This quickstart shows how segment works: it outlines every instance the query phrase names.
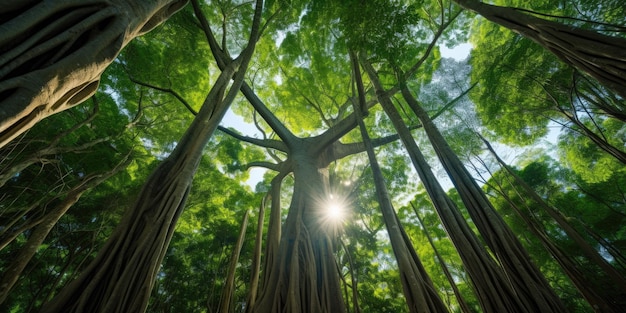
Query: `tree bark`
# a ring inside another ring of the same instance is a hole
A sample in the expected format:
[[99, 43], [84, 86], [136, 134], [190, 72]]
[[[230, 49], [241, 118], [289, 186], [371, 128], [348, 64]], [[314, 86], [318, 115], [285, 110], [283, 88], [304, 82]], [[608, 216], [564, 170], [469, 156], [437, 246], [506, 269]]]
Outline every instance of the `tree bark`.
[[46, 0], [42, 1], [15, 1], [9, 5], [3, 4], [0, 10], [0, 20], [4, 21], [0, 28], [0, 147], [28, 129], [41, 119], [69, 108], [82, 102], [96, 92], [101, 74], [130, 40], [151, 30], [184, 6], [188, 0], [161, 0], [147, 1], [133, 0]]
[[257, 225], [257, 230], [255, 238], [255, 242], [254, 246], [253, 257], [251, 268], [251, 274], [250, 285], [246, 302], [245, 313], [251, 313], [251, 311], [254, 306], [258, 292], [260, 269], [261, 264], [262, 242], [265, 214], [266, 201], [270, 196], [268, 193], [263, 199], [259, 209]]
[[[321, 156], [308, 154], [312, 146], [316, 145], [315, 141], [302, 140], [288, 143], [290, 153], [289, 158], [293, 165], [294, 181], [294, 191], [287, 218], [281, 231], [278, 249], [271, 251], [267, 258], [264, 277], [263, 290], [252, 312], [265, 313], [295, 312], [302, 313], [345, 312], [345, 304], [342, 297], [339, 275], [334, 257], [335, 248], [332, 233], [322, 223], [323, 202], [329, 194], [327, 170]], [[270, 225], [276, 228], [280, 215], [274, 216], [276, 208], [273, 204]], [[274, 230], [268, 234], [273, 234], [268, 245], [275, 244], [277, 237]]]
[[449, 270], [447, 265], [444, 259], [439, 252], [434, 243], [434, 242], [421, 218], [418, 213], [416, 206], [411, 202], [410, 204], [412, 207], [425, 236], [430, 244], [441, 267], [457, 299], [460, 308], [462, 312], [467, 313], [471, 313], [472, 311], [457, 287], [453, 277]]
[[364, 123], [362, 110], [366, 108], [364, 90], [357, 58], [352, 54], [353, 69], [359, 96], [359, 103], [354, 103], [353, 107], [373, 175], [377, 197], [395, 257], [397, 261], [402, 285], [409, 312], [414, 313], [449, 312], [437, 292], [430, 278], [426, 272], [401, 224], [393, 207], [387, 190], [382, 172], [374, 153], [373, 146]]
[[363, 62], [364, 67], [374, 86], [380, 103], [392, 122], [401, 139], [422, 182], [450, 238], [455, 246], [470, 277], [479, 302], [484, 312], [510, 312], [529, 313], [536, 312], [529, 308], [521, 301], [504, 272], [494, 260], [473, 232], [454, 203], [447, 195], [437, 180], [412, 136], [408, 128], [402, 120], [397, 110], [384, 90], [373, 67], [368, 62]]
[[[524, 194], [528, 196], [544, 210], [576, 244], [575, 245], [586, 258], [604, 271], [604, 276], [600, 272], [595, 274], [599, 276], [603, 276], [605, 280], [611, 281], [616, 285], [606, 290], [620, 290], [620, 293], [626, 295], [626, 281], [621, 273], [610, 264], [578, 233], [557, 210], [545, 201], [521, 178], [500, 158], [487, 140], [479, 135], [487, 147], [489, 151], [506, 172], [514, 179], [515, 184], [511, 184], [514, 189], [518, 185], [524, 190]], [[602, 308], [602, 312], [618, 312], [622, 306], [614, 299], [601, 290], [589, 290], [591, 286], [586, 280], [579, 269], [565, 256], [563, 252], [550, 241], [544, 231], [540, 229], [535, 221], [527, 214], [523, 213], [506, 194], [503, 190], [501, 193], [512, 206], [520, 217], [527, 223], [530, 228], [542, 241], [548, 250], [552, 253], [554, 258], [559, 262], [575, 284], [577, 288], [585, 297], [593, 307], [598, 307]]]
[[239, 262], [239, 257], [245, 236], [246, 231], [248, 222], [249, 214], [250, 210], [247, 210], [244, 216], [240, 230], [239, 235], [230, 257], [229, 266], [226, 279], [222, 291], [218, 313], [227, 313], [231, 312], [230, 306], [233, 298], [234, 290], [234, 279], [235, 281], [237, 263]]
[[602, 84], [611, 89], [622, 97], [626, 99], [626, 39], [617, 37], [607, 36], [597, 32], [542, 19], [519, 11], [514, 8], [497, 6], [474, 0], [454, 0], [459, 5], [478, 14], [491, 21], [516, 32], [523, 36], [532, 40], [551, 52], [562, 61], [593, 77]]
[[[206, 97], [202, 107], [172, 153], [160, 164], [150, 176], [139, 194], [135, 206], [128, 209], [119, 224], [96, 257], [79, 277], [66, 286], [52, 301], [44, 305], [41, 312], [47, 313], [60, 312], [119, 312], [144, 312], [160, 265], [173, 234], [177, 220], [184, 208], [192, 180], [203, 153], [204, 148], [240, 89], [259, 34], [263, 0], [257, 0], [249, 41], [239, 57], [224, 69]], [[231, 89], [225, 92], [232, 79]]]
[[6, 269], [0, 281], [0, 304], [6, 299], [10, 291], [18, 279], [23, 270], [37, 251], [49, 233], [57, 222], [80, 198], [82, 194], [101, 183], [127, 166], [130, 162], [128, 156], [114, 168], [105, 173], [93, 175], [86, 177], [82, 183], [76, 186], [66, 194], [65, 198], [59, 203], [47, 214], [43, 218], [30, 235], [28, 240], [20, 250], [17, 256]]
[[516, 292], [518, 297], [530, 312], [568, 312], [564, 306], [548, 284], [543, 275], [533, 263], [524, 248], [501, 217], [497, 213], [482, 190], [477, 184], [458, 157], [449, 146], [428, 115], [421, 107], [405, 85], [401, 89], [403, 97], [421, 122], [432, 145], [440, 161], [451, 179], [477, 228], [490, 248], [495, 254], [500, 262]]

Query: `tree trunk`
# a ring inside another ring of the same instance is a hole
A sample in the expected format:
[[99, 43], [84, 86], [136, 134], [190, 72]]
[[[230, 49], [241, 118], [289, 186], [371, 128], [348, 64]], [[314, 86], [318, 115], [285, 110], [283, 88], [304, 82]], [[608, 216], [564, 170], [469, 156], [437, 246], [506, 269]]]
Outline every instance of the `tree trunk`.
[[460, 256], [471, 280], [478, 299], [484, 312], [510, 312], [529, 313], [536, 312], [526, 306], [521, 302], [502, 269], [494, 261], [475, 235], [454, 203], [446, 194], [434, 175], [420, 150], [414, 140], [408, 128], [404, 123], [388, 96], [384, 91], [375, 71], [370, 64], [365, 62], [364, 66], [375, 88], [380, 103], [392, 122], [403, 143], [424, 186], [439, 216], [442, 223]]
[[229, 266], [226, 279], [222, 291], [218, 313], [227, 313], [231, 312], [230, 306], [233, 299], [234, 289], [234, 279], [235, 281], [237, 263], [239, 262], [239, 257], [245, 236], [246, 231], [248, 222], [249, 214], [250, 210], [247, 210], [244, 216], [237, 241], [233, 248], [229, 262]]
[[553, 291], [541, 273], [531, 261], [528, 254], [502, 218], [498, 215], [484, 193], [449, 146], [428, 115], [419, 105], [406, 86], [401, 87], [402, 95], [421, 122], [433, 147], [446, 171], [450, 177], [478, 230], [487, 244], [499, 260], [516, 292], [519, 299], [523, 302], [526, 309], [532, 312], [563, 312], [567, 311], [559, 299]]
[[[207, 96], [202, 107], [170, 156], [163, 161], [150, 176], [140, 192], [135, 206], [127, 210], [120, 223], [98, 254], [96, 258], [80, 276], [69, 284], [50, 302], [44, 305], [42, 312], [46, 313], [59, 312], [136, 312], [140, 313], [145, 311], [155, 278], [172, 236], [178, 218], [183, 211], [192, 180], [203, 153], [204, 148], [240, 89], [259, 34], [263, 0], [257, 0], [249, 41], [237, 59], [225, 67]], [[227, 94], [224, 93], [232, 79], [232, 83]]]
[[[322, 223], [323, 202], [329, 195], [327, 168], [319, 165], [318, 156], [311, 156], [308, 152], [315, 142], [302, 140], [300, 146], [290, 146], [290, 159], [293, 165], [294, 181], [294, 191], [287, 218], [280, 233], [279, 248], [267, 258], [265, 278], [262, 291], [253, 311], [259, 313], [274, 313], [289, 312], [306, 313], [345, 312], [345, 306], [341, 292], [339, 275], [334, 257], [335, 249], [331, 232]], [[270, 224], [277, 222], [270, 220]]]
[[534, 41], [551, 52], [561, 60], [566, 63], [597, 79], [600, 83], [611, 89], [622, 97], [626, 98], [626, 39], [617, 37], [607, 36], [597, 32], [546, 20], [520, 12], [514, 8], [495, 6], [475, 0], [453, 0], [466, 9], [473, 11], [491, 21], [516, 32]]
[[85, 178], [81, 184], [72, 188], [61, 202], [56, 205], [41, 221], [31, 233], [28, 240], [20, 250], [17, 256], [6, 269], [4, 274], [0, 283], [0, 305], [6, 298], [22, 272], [31, 259], [35, 254], [51, 230], [60, 218], [79, 200], [83, 193], [98, 185], [127, 166], [131, 162], [127, 157], [121, 162], [116, 167], [105, 173], [90, 176]]
[[251, 274], [250, 285], [246, 302], [245, 312], [250, 313], [255, 304], [258, 291], [260, 270], [261, 262], [262, 244], [262, 240], [264, 224], [266, 202], [270, 194], [263, 198], [262, 202], [259, 209], [257, 225], [257, 230], [255, 238], [255, 242], [254, 246], [253, 257], [251, 268]]
[[411, 202], [410, 204], [412, 207], [422, 230], [433, 250], [438, 261], [454, 293], [462, 312], [466, 313], [470, 313], [472, 312], [469, 306], [460, 292], [456, 285], [453, 277], [449, 270], [447, 265], [444, 259], [440, 254], [433, 241], [426, 227], [418, 213], [416, 206]]
[[359, 96], [359, 103], [354, 103], [353, 107], [363, 142], [365, 146], [375, 185], [377, 198], [397, 263], [406, 302], [410, 313], [449, 312], [437, 292], [430, 278], [426, 272], [400, 222], [391, 202], [385, 183], [383, 174], [375, 155], [374, 149], [363, 120], [363, 109], [366, 108], [365, 101], [365, 95], [357, 58], [352, 54], [353, 65]]
[[[626, 295], [626, 281], [619, 271], [612, 266], [574, 229], [558, 211], [558, 210], [547, 203], [499, 157], [486, 139], [480, 136], [490, 152], [495, 157], [498, 162], [514, 180], [515, 184], [511, 184], [514, 189], [518, 185], [524, 190], [524, 194], [528, 196], [544, 210], [576, 244], [575, 246], [580, 249], [581, 254], [585, 255], [587, 259], [604, 271], [604, 275], [601, 273], [595, 273], [596, 275], [603, 276], [605, 280], [612, 281], [615, 285], [610, 288], [603, 288], [606, 290], [619, 290], [621, 294]], [[586, 282], [586, 278], [582, 277], [570, 277], [578, 288], [585, 296], [593, 307], [602, 307], [602, 312], [618, 312], [622, 306], [617, 303], [612, 297], [601, 290], [589, 290], [590, 284]], [[528, 216], [521, 211], [506, 194], [502, 190], [502, 194], [509, 203], [511, 203], [517, 214], [526, 221], [530, 228], [542, 241], [547, 241], [546, 246], [560, 264], [568, 266], [574, 265], [571, 261], [567, 264], [562, 261], [563, 253], [556, 247], [551, 247], [552, 244], [543, 231], [538, 230], [536, 223]], [[572, 273], [575, 274], [581, 272], [578, 270], [569, 270], [564, 267], [568, 274]]]
[[410, 312], [414, 313], [421, 312], [448, 312], [448, 310], [439, 296], [429, 277], [423, 267], [411, 245], [399, 222], [398, 218], [392, 206], [391, 201], [385, 186], [382, 172], [375, 157], [372, 145], [363, 122], [357, 117], [362, 135], [363, 141], [366, 145], [370, 165], [373, 173], [377, 196], [381, 209], [383, 217], [395, 257], [397, 261], [406, 302]]
[[101, 74], [130, 40], [151, 30], [185, 5], [188, 0], [172, 0], [136, 1], [122, 0], [46, 0], [42, 1], [14, 1], [0, 6], [0, 20], [4, 22], [0, 27], [0, 147], [28, 129], [41, 119], [69, 108], [82, 102], [96, 91]]

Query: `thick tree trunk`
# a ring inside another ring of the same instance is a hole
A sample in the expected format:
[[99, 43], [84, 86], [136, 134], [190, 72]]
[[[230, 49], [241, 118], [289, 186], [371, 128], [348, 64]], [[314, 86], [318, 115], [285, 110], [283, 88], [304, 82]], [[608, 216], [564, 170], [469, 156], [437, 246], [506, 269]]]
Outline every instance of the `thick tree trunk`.
[[265, 278], [262, 291], [253, 311], [259, 313], [272, 313], [291, 312], [304, 313], [345, 312], [345, 306], [341, 292], [339, 275], [334, 257], [335, 248], [332, 233], [323, 224], [323, 203], [328, 195], [328, 178], [324, 163], [321, 167], [317, 156], [311, 156], [308, 152], [315, 142], [302, 140], [300, 146], [290, 146], [290, 158], [293, 165], [294, 181], [294, 191], [287, 218], [280, 234], [279, 248], [267, 260]]
[[0, 8], [0, 47], [0, 147], [27, 130], [40, 120], [82, 102], [96, 91], [101, 74], [130, 40], [151, 30], [185, 5], [188, 0], [45, 0], [41, 1], [15, 1], [3, 4]]
[[[256, 3], [249, 41], [237, 59], [225, 67], [208, 94], [200, 110], [172, 153], [155, 170], [150, 176], [139, 194], [135, 206], [127, 210], [120, 223], [98, 254], [96, 258], [80, 276], [69, 284], [50, 302], [44, 305], [41, 312], [48, 313], [59, 312], [126, 313], [140, 313], [146, 310], [154, 281], [174, 231], [178, 217], [182, 213], [191, 184], [206, 145], [237, 94], [242, 84], [259, 35], [263, 2], [259, 0]], [[229, 90], [225, 93], [232, 80]]]
[[403, 86], [401, 91], [404, 98], [421, 122], [438, 157], [451, 179], [477, 228], [490, 248], [494, 252], [508, 276], [510, 281], [520, 300], [527, 309], [532, 312], [567, 312], [564, 306], [548, 284], [543, 275], [531, 261], [530, 257], [511, 230], [497, 213], [483, 191], [465, 168], [463, 164], [449, 146], [428, 115], [419, 105], [406, 86]]
[[177, 220], [182, 212], [191, 183], [205, 145], [220, 121], [228, 106], [221, 102], [224, 90], [233, 72], [232, 67], [230, 72], [223, 72], [219, 82], [214, 87], [207, 98], [207, 102], [194, 120], [191, 126], [170, 156], [161, 163], [148, 179], [139, 195], [135, 206], [128, 209], [120, 223], [96, 257], [78, 278], [65, 287], [52, 301], [44, 305], [41, 312], [49, 313], [56, 312], [145, 312], [153, 283], [174, 231]]
[[477, 13], [491, 21], [514, 31], [534, 41], [552, 53], [564, 62], [588, 74], [596, 79], [601, 83], [626, 99], [626, 39], [617, 37], [607, 36], [597, 32], [566, 25], [556, 22], [546, 20], [520, 12], [514, 8], [495, 6], [475, 0], [453, 0], [463, 7]]

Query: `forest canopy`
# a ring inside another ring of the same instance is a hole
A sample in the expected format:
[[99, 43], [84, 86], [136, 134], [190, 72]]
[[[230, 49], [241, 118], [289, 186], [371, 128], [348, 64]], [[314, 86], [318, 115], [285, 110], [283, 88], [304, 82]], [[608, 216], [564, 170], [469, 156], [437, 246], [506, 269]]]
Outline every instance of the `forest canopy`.
[[626, 304], [626, 6], [619, 0], [540, 1], [498, 0], [487, 3], [476, 0], [330, 0], [108, 1], [29, 1], [0, 8], [0, 304], [1, 312], [244, 312], [248, 313], [309, 312], [621, 312]]

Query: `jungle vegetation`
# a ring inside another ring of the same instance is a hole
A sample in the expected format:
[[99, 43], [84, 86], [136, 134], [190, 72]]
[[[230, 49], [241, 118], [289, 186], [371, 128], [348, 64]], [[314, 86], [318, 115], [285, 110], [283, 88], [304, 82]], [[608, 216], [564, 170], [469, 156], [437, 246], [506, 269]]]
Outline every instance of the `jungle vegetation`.
[[[626, 10], [621, 0], [538, 1], [500, 0], [484, 3], [477, 0], [268, 0], [154, 0], [47, 0], [0, 3], [0, 311], [5, 312], [244, 312], [248, 313], [471, 312], [621, 312], [626, 305]], [[449, 58], [446, 51], [470, 44], [469, 54]]]

